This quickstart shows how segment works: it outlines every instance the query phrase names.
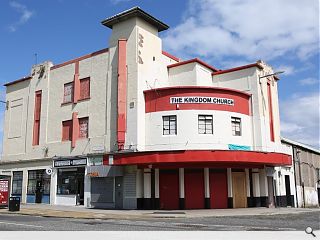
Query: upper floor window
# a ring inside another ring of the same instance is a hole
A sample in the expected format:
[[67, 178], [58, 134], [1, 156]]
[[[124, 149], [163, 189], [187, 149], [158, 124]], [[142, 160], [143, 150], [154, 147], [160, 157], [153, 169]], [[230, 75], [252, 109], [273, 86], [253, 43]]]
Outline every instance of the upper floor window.
[[72, 121], [70, 120], [66, 121], [63, 121], [62, 124], [62, 141], [66, 141], [70, 140], [71, 142], [72, 138]]
[[231, 117], [232, 133], [233, 136], [241, 136], [241, 119], [236, 117]]
[[67, 103], [72, 102], [73, 98], [73, 82], [68, 83], [64, 84], [64, 94], [63, 103]]
[[172, 115], [170, 116], [163, 116], [163, 135], [176, 135], [177, 133], [177, 119], [176, 115]]
[[213, 134], [213, 116], [211, 115], [198, 115], [198, 133], [201, 134]]
[[90, 98], [90, 77], [82, 79], [80, 79], [80, 100], [86, 99]]
[[80, 118], [79, 121], [79, 138], [88, 138], [88, 117], [84, 117], [86, 118]]

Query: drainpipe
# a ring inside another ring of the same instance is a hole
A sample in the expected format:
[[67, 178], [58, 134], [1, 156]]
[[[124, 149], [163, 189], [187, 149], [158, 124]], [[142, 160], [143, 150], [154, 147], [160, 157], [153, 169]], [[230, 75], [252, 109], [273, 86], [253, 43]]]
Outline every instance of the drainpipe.
[[293, 163], [294, 171], [294, 181], [295, 179], [294, 183], [295, 187], [296, 203], [296, 207], [298, 208], [299, 207], [298, 202], [297, 186], [296, 170], [296, 166], [295, 168], [296, 162], [296, 156], [295, 152], [297, 152], [297, 149], [293, 147], [292, 148]]
[[301, 160], [299, 154], [300, 156], [301, 151], [299, 149], [298, 151], [297, 149], [296, 154], [299, 164], [299, 179], [300, 185], [302, 188], [303, 205], [304, 209], [305, 207], [305, 195], [304, 182], [302, 182], [302, 178], [301, 165]]

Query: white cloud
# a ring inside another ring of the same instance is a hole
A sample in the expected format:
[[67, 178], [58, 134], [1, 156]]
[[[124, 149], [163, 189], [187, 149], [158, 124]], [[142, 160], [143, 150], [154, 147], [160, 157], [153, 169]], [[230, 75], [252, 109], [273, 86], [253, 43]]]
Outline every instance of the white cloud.
[[12, 24], [9, 26], [9, 30], [12, 32], [15, 32], [19, 26], [23, 25], [24, 24], [29, 21], [30, 18], [34, 15], [34, 11], [29, 10], [26, 6], [14, 1], [12, 1], [11, 0], [10, 5], [13, 9], [21, 14], [20, 19], [16, 22]]
[[315, 78], [307, 78], [299, 80], [299, 84], [302, 86], [307, 86], [314, 85], [318, 84], [319, 86], [319, 80]]
[[285, 76], [291, 75], [295, 73], [296, 73], [297, 70], [292, 66], [286, 65], [280, 65], [280, 67], [279, 65], [275, 71], [284, 71], [283, 75], [287, 75]]
[[227, 1], [215, 0], [189, 0], [189, 8], [185, 13], [181, 23], [168, 32], [164, 39], [164, 46], [177, 54], [194, 55], [219, 59], [226, 57], [241, 57], [251, 61], [263, 58], [262, 59], [270, 60], [283, 55], [294, 55], [299, 57], [305, 59], [318, 52], [318, 36], [319, 30], [317, 1], [309, 1], [307, 5], [304, 1], [296, 0], [231, 0]]
[[288, 99], [280, 103], [281, 123], [281, 132], [282, 136], [316, 147], [320, 148], [319, 132], [320, 134], [319, 123], [320, 123], [319, 114], [320, 103], [319, 92], [313, 92], [315, 93], [303, 94], [294, 94]]

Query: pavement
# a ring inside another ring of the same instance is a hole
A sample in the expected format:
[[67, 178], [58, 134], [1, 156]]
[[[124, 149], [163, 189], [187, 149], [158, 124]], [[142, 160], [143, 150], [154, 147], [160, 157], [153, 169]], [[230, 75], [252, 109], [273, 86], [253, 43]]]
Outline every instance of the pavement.
[[86, 208], [83, 206], [65, 206], [42, 204], [21, 204], [20, 211], [16, 211], [12, 212], [5, 208], [0, 209], [0, 214], [14, 214], [38, 216], [62, 218], [89, 219], [148, 219], [152, 218], [156, 219], [163, 218], [193, 218], [237, 216], [247, 216], [268, 215], [291, 214], [296, 214], [308, 212], [318, 212], [320, 217], [320, 208], [266, 208], [262, 207], [258, 208], [249, 208], [227, 209], [211, 209], [189, 210], [117, 210], [95, 209]]

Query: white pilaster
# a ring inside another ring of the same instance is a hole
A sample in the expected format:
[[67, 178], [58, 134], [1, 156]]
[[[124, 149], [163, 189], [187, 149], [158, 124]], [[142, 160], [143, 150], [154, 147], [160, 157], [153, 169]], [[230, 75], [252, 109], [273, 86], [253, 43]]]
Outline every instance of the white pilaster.
[[267, 177], [265, 169], [260, 169], [259, 172], [260, 189], [260, 196], [264, 197], [268, 196], [268, 188]]
[[56, 168], [52, 168], [51, 180], [50, 191], [50, 205], [55, 205], [56, 203], [57, 186], [57, 181], [58, 169]]
[[89, 207], [87, 208], [91, 207], [91, 181], [91, 177], [87, 176], [87, 168], [85, 169], [84, 184], [84, 206]]
[[137, 169], [136, 176], [136, 198], [143, 198], [144, 194], [143, 193], [143, 170], [141, 169]]
[[253, 189], [253, 195], [254, 197], [258, 197], [262, 196], [260, 194], [260, 188], [259, 173], [259, 169], [253, 169], [252, 172]]
[[27, 169], [23, 169], [23, 175], [22, 186], [22, 190], [21, 203], [26, 203], [27, 201], [27, 194], [28, 178], [28, 171]]
[[144, 177], [143, 181], [144, 185], [144, 198], [151, 198], [151, 169], [144, 169]]

